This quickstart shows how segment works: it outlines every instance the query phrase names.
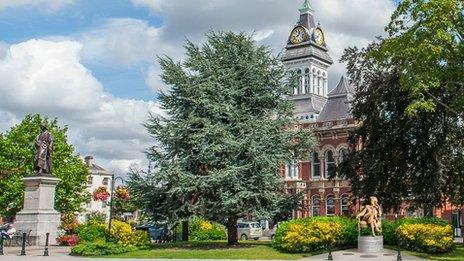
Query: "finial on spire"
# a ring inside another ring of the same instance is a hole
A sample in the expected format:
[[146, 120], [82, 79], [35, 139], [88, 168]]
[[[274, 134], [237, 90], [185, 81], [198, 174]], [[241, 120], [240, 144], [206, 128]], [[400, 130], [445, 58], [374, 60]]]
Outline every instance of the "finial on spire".
[[314, 10], [311, 7], [310, 2], [309, 4], [309, 0], [305, 0], [301, 7], [299, 9], [300, 12], [303, 13], [311, 12]]

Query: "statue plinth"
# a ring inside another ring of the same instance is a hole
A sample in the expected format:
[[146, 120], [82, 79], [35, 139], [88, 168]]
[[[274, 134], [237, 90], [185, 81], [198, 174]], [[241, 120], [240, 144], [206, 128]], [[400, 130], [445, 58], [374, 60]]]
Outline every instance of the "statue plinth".
[[46, 239], [46, 233], [50, 233], [49, 242], [52, 245], [56, 244], [57, 233], [60, 222], [60, 213], [54, 209], [55, 195], [55, 188], [60, 179], [50, 175], [41, 175], [37, 176], [28, 176], [23, 178], [25, 189], [23, 209], [16, 214], [16, 221], [14, 225], [17, 231], [19, 231], [27, 233], [31, 231], [29, 239], [32, 246], [44, 246]]
[[363, 253], [378, 253], [383, 252], [383, 236], [374, 236], [376, 237], [370, 236], [358, 236], [358, 252]]

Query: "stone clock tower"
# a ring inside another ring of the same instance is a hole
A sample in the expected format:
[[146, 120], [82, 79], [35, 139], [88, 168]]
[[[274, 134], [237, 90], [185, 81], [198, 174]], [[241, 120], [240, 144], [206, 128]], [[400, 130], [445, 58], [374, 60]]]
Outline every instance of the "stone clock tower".
[[309, 0], [306, 0], [300, 8], [300, 16], [297, 23], [292, 30], [288, 39], [287, 45], [281, 59], [286, 68], [296, 73], [299, 77], [299, 84], [294, 87], [289, 98], [295, 103], [295, 113], [301, 123], [316, 121], [326, 101], [328, 92], [328, 75], [327, 71], [329, 67], [333, 62], [332, 58], [329, 56], [327, 46], [322, 28], [315, 22], [313, 10], [309, 4]]

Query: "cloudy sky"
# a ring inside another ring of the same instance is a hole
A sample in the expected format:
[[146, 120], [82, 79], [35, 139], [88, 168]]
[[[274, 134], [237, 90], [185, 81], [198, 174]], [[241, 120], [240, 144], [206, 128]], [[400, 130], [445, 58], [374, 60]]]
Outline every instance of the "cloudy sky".
[[[185, 38], [200, 43], [204, 40], [204, 33], [210, 30], [226, 30], [254, 32], [257, 43], [267, 45], [277, 54], [281, 51], [291, 30], [299, 16], [298, 8], [304, 0], [69, 0], [0, 0], [0, 132], [4, 132], [21, 120], [26, 113], [37, 113], [51, 117], [58, 117], [61, 124], [69, 126], [69, 138], [79, 155], [94, 155], [98, 163], [118, 174], [125, 173], [131, 164], [146, 166], [143, 150], [153, 143], [142, 125], [149, 112], [158, 113], [157, 92], [170, 88], [162, 83], [159, 77], [160, 72], [155, 56], [166, 55], [182, 60]], [[311, 0], [316, 18], [324, 29], [331, 56], [337, 61], [346, 47], [351, 45], [364, 46], [381, 33], [395, 7], [395, 0]], [[329, 86], [333, 87], [344, 72], [344, 65], [337, 63], [331, 67], [329, 75]]]

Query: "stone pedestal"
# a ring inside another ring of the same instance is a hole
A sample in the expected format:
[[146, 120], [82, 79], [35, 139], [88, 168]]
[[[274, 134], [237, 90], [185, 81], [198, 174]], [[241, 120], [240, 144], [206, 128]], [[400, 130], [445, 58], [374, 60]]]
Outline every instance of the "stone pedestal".
[[375, 237], [371, 236], [358, 236], [358, 251], [361, 253], [379, 253], [383, 251], [383, 236], [377, 236]]
[[22, 179], [25, 185], [24, 203], [23, 208], [16, 216], [16, 221], [14, 225], [17, 231], [26, 232], [31, 231], [29, 239], [32, 246], [44, 246], [46, 239], [46, 233], [50, 233], [49, 242], [50, 246], [56, 244], [57, 233], [60, 222], [60, 214], [54, 209], [55, 195], [55, 188], [60, 179], [50, 176], [30, 176]]

